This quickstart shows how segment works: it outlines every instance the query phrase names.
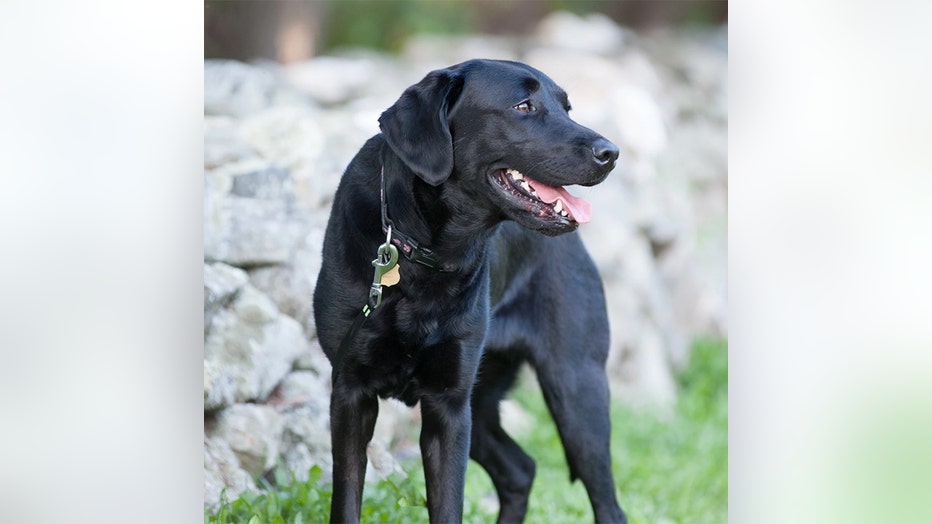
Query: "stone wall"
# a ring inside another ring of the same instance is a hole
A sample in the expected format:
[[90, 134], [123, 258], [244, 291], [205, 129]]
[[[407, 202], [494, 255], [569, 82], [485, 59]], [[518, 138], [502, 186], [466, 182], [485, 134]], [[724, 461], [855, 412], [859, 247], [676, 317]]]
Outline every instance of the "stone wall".
[[[558, 12], [544, 20], [530, 39], [480, 37], [415, 37], [397, 58], [358, 50], [283, 67], [272, 63], [205, 61], [204, 280], [205, 341], [204, 372], [206, 507], [215, 507], [224, 488], [231, 499], [280, 462], [302, 477], [313, 464], [331, 473], [328, 413], [330, 366], [316, 341], [311, 302], [329, 204], [345, 166], [367, 138], [378, 132], [377, 118], [405, 89], [431, 71], [474, 57], [521, 60], [542, 70], [569, 92], [574, 119], [602, 133], [623, 148], [620, 164], [606, 182], [596, 187], [572, 189], [592, 202], [594, 220], [580, 229], [604, 277], [612, 327], [612, 347], [609, 364], [613, 395], [622, 402], [665, 408], [675, 400], [674, 371], [686, 363], [690, 340], [699, 335], [727, 335], [725, 266], [727, 181], [727, 30], [631, 32], [598, 15], [582, 18]], [[396, 458], [417, 455], [417, 412], [392, 401], [383, 401], [376, 436], [369, 450], [371, 479], [399, 470]], [[511, 403], [507, 419], [527, 422]]]

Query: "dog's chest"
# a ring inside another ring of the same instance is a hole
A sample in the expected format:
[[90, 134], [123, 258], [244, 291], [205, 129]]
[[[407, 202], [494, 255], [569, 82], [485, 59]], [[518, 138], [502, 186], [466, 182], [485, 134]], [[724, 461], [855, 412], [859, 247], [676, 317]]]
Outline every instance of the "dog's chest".
[[429, 345], [407, 345], [400, 338], [386, 337], [372, 349], [378, 354], [372, 352], [367, 382], [370, 388], [379, 396], [385, 398], [396, 398], [413, 407], [424, 395], [437, 394], [462, 388], [467, 382], [463, 380], [464, 376], [472, 376], [481, 356], [481, 345], [465, 344], [462, 340], [448, 339]]
[[488, 311], [487, 287], [482, 285], [471, 294], [461, 295], [458, 300], [443, 299], [437, 302], [425, 296], [407, 297], [388, 302], [379, 313], [384, 318], [377, 324], [375, 336], [366, 349], [369, 387], [381, 397], [397, 398], [412, 406], [424, 395], [468, 387], [471, 383], [481, 355], [487, 325]]

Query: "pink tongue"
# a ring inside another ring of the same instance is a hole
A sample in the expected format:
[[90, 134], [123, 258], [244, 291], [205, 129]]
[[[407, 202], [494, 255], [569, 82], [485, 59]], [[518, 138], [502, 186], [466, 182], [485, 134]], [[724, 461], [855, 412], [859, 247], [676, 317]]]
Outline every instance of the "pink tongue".
[[572, 196], [562, 187], [553, 188], [537, 181], [532, 179], [531, 184], [540, 199], [549, 204], [553, 203], [558, 199], [562, 201], [564, 209], [569, 213], [576, 222], [581, 223], [588, 223], [591, 219], [591, 206], [589, 202], [584, 199]]

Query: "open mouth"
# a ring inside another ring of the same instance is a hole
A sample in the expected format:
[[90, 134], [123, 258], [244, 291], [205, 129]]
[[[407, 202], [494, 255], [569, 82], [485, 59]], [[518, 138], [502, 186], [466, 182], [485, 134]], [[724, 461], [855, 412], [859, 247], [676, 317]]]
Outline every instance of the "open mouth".
[[562, 187], [553, 187], [534, 180], [514, 169], [509, 168], [500, 170], [499, 175], [494, 178], [500, 188], [513, 197], [523, 201], [527, 210], [533, 212], [542, 218], [566, 219], [581, 223], [585, 223], [591, 221], [591, 207], [588, 201], [571, 195]]

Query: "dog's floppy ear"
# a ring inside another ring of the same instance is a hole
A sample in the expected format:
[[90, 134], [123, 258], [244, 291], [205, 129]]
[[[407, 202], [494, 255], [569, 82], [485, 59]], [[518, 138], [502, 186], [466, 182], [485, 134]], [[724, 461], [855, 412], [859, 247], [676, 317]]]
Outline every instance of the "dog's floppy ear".
[[379, 119], [380, 128], [390, 148], [411, 169], [427, 183], [436, 186], [448, 178], [453, 168], [453, 143], [448, 121], [456, 107], [464, 84], [463, 76], [454, 70], [446, 69], [431, 72], [417, 84], [408, 88], [395, 104], [382, 113]]

